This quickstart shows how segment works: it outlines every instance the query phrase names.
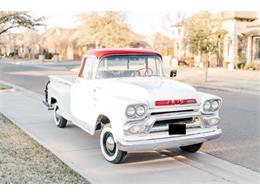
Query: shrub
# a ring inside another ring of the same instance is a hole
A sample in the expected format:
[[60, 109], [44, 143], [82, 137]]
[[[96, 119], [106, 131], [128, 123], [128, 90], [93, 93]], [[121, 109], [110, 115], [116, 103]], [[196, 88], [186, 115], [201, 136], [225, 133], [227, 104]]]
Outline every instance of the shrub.
[[245, 63], [238, 63], [237, 65], [238, 69], [244, 69], [245, 65]]
[[254, 62], [247, 64], [244, 66], [244, 69], [249, 70], [255, 70], [259, 71], [260, 69], [260, 62], [258, 61], [254, 61]]
[[45, 59], [52, 59], [53, 55], [52, 53], [46, 52], [45, 55]]

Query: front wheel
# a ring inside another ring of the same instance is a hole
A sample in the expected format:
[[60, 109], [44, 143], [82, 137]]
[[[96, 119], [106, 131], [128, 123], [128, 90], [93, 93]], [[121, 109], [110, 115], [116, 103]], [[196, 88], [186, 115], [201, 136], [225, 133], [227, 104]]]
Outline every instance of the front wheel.
[[185, 146], [180, 147], [181, 149], [182, 150], [189, 153], [194, 153], [198, 151], [201, 147], [203, 143], [199, 143], [197, 144], [196, 144]]
[[105, 125], [102, 130], [100, 136], [100, 144], [101, 150], [103, 155], [106, 160], [112, 163], [117, 164], [123, 161], [127, 153], [127, 152], [119, 150], [114, 140], [113, 133], [112, 135], [112, 130], [110, 125]]
[[64, 128], [66, 126], [67, 122], [67, 120], [61, 116], [59, 107], [57, 103], [56, 102], [54, 109], [54, 119], [56, 126], [60, 128]]

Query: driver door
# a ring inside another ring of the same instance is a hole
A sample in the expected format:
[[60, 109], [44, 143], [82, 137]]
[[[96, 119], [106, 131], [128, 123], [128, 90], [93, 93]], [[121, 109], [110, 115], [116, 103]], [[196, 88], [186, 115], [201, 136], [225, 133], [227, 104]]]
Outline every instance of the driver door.
[[88, 132], [91, 133], [91, 121], [93, 117], [93, 113], [95, 104], [94, 91], [94, 84], [92, 78], [93, 69], [96, 58], [94, 57], [84, 57], [81, 63], [81, 67], [77, 78], [74, 85], [72, 85], [71, 90], [71, 111], [73, 122], [74, 122], [79, 126]]

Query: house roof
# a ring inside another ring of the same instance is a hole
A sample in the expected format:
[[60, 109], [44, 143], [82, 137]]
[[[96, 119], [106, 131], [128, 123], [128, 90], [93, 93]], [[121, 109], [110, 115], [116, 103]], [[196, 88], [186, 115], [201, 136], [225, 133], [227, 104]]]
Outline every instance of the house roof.
[[247, 27], [252, 28], [260, 27], [260, 19], [258, 19], [254, 21], [247, 25]]
[[[249, 22], [252, 21], [256, 20], [259, 17], [257, 16], [259, 13], [255, 11], [223, 11], [215, 14], [212, 14], [212, 16], [216, 18], [220, 18], [224, 20], [231, 20], [229, 19], [242, 20], [242, 21], [244, 20]], [[199, 12], [192, 15], [178, 22], [171, 26], [176, 27], [182, 27], [185, 21], [186, 21], [191, 18], [195, 15], [201, 13]]]
[[64, 28], [58, 27], [54, 27], [47, 30], [43, 33], [41, 34], [41, 38], [40, 43], [41, 43], [47, 46], [50, 45], [55, 45], [55, 42], [60, 41], [61, 41], [65, 42], [69, 44], [74, 42], [76, 38], [75, 35], [76, 37], [77, 30], [76, 29]]
[[88, 50], [86, 53], [86, 55], [93, 55], [97, 57], [97, 58], [101, 58], [108, 55], [126, 55], [130, 54], [143, 55], [157, 55], [161, 57], [161, 54], [159, 52], [151, 50], [143, 49], [138, 49], [120, 48], [114, 48], [112, 49], [100, 49]]
[[154, 49], [158, 49], [168, 47], [170, 48], [173, 47], [174, 42], [168, 37], [162, 34], [157, 32], [158, 33], [151, 34], [145, 37], [144, 40], [146, 42], [150, 44]]
[[225, 19], [233, 19], [244, 20], [242, 19], [246, 20], [250, 20], [252, 21], [256, 19], [257, 19], [257, 12], [253, 11], [224, 11], [220, 13], [223, 17]]

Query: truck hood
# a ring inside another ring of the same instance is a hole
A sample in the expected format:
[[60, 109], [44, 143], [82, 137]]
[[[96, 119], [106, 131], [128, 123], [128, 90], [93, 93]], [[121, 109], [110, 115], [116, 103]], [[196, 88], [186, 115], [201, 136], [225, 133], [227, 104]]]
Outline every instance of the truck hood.
[[110, 95], [122, 98], [132, 99], [137, 101], [146, 101], [150, 106], [154, 106], [155, 101], [161, 100], [188, 99], [196, 99], [199, 103], [199, 96], [197, 91], [192, 87], [186, 84], [170, 79], [162, 77], [136, 77], [134, 78], [126, 78], [110, 79], [100, 80], [100, 88], [104, 92], [109, 93]]

